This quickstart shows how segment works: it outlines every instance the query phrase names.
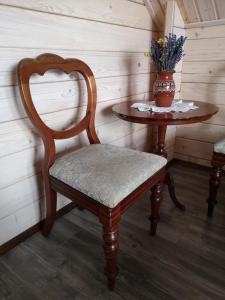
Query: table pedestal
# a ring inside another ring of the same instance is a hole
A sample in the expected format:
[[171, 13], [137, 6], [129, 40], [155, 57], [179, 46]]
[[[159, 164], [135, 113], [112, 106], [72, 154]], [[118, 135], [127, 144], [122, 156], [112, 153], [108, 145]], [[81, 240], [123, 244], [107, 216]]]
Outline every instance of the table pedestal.
[[[176, 197], [175, 191], [175, 187], [173, 178], [167, 167], [166, 177], [165, 178], [165, 183], [167, 184], [169, 192], [171, 199], [177, 208], [178, 208], [183, 211], [185, 211], [185, 206], [181, 203], [180, 203]], [[165, 125], [160, 125], [162, 126], [158, 126], [158, 145], [157, 154], [158, 154], [167, 158], [167, 153], [165, 149], [165, 139], [167, 126]]]

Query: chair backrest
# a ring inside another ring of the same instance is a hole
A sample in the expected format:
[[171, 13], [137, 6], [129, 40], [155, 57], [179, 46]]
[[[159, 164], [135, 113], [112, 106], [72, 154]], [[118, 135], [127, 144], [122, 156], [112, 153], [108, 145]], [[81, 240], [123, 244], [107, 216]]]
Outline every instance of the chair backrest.
[[[89, 140], [91, 144], [100, 143], [95, 130], [95, 114], [97, 93], [96, 90], [96, 84], [94, 76], [91, 70], [83, 61], [76, 59], [64, 59], [58, 55], [45, 53], [39, 56], [35, 59], [26, 58], [21, 61], [20, 62], [17, 69], [20, 91], [24, 106], [29, 117], [41, 136], [45, 146], [45, 166], [48, 170], [55, 161], [56, 157], [55, 143], [54, 139], [63, 139], [70, 138], [77, 135], [86, 129]], [[68, 74], [75, 71], [81, 73], [85, 80], [87, 86], [88, 100], [86, 114], [82, 120], [76, 125], [71, 128], [64, 131], [57, 131], [50, 128], [43, 122], [35, 108], [32, 98], [30, 88], [30, 77], [35, 73], [43, 76], [45, 72], [52, 69], [60, 70]]]

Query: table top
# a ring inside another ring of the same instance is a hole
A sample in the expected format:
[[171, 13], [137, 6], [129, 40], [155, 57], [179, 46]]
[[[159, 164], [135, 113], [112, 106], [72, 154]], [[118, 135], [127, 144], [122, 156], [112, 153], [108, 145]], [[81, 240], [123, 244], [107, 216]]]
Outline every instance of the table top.
[[[207, 120], [211, 117], [218, 112], [218, 108], [214, 104], [195, 101], [194, 102], [195, 105], [198, 106], [198, 109], [190, 110], [187, 112], [171, 113], [173, 112], [165, 113], [156, 113], [149, 111], [145, 112], [141, 112], [137, 109], [131, 107], [132, 104], [140, 102], [141, 103], [146, 103], [143, 101], [128, 101], [130, 102], [125, 102], [112, 106], [113, 113], [122, 119], [130, 122], [146, 124], [151, 125], [176, 125], [189, 124], [201, 122]], [[191, 101], [183, 101], [184, 103]]]

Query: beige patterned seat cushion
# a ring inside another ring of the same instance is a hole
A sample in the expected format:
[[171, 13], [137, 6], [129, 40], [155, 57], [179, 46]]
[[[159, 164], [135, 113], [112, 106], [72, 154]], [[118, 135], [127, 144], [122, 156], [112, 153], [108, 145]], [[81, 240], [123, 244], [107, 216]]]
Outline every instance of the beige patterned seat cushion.
[[225, 139], [224, 139], [222, 140], [221, 140], [214, 145], [214, 150], [215, 152], [225, 154]]
[[85, 194], [104, 205], [111, 208], [115, 207], [121, 201], [139, 186], [168, 163], [166, 159], [157, 155], [142, 152], [110, 145], [97, 144], [85, 147], [57, 159], [53, 166], [50, 169], [50, 174], [54, 177], [81, 192]]

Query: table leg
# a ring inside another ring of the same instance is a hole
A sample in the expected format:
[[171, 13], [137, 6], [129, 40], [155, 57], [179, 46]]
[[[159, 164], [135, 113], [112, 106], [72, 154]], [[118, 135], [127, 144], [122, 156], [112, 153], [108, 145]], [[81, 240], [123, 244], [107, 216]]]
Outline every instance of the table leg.
[[[185, 211], [185, 206], [181, 203], [180, 203], [176, 197], [175, 191], [175, 187], [173, 178], [168, 169], [167, 170], [165, 180], [165, 182], [168, 186], [168, 188], [171, 199], [176, 207], [183, 211]], [[158, 126], [158, 147], [157, 152], [158, 154], [167, 158], [167, 153], [165, 149], [165, 139], [167, 126], [165, 125], [161, 125], [163, 126]]]
[[187, 210], [186, 209], [185, 206], [181, 203], [180, 203], [176, 197], [175, 190], [175, 186], [173, 178], [170, 172], [167, 170], [165, 179], [165, 183], [168, 185], [168, 189], [171, 199], [176, 207], [183, 211]]

